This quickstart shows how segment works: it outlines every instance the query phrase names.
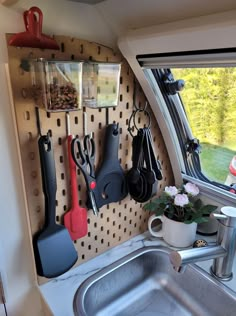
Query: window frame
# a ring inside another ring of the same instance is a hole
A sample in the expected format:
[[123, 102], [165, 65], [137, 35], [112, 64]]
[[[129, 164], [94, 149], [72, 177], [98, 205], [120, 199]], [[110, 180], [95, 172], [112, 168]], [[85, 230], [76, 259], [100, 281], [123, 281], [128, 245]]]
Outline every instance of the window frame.
[[[199, 156], [197, 153], [191, 153], [191, 163], [186, 163], [187, 159], [184, 152], [183, 146], [184, 144], [179, 140], [184, 136], [185, 139], [194, 139], [191, 131], [180, 95], [178, 93], [173, 96], [166, 94], [164, 84], [160, 80], [160, 72], [163, 71], [163, 65], [165, 69], [174, 68], [194, 67], [225, 66], [236, 66], [236, 48], [229, 49], [221, 50], [205, 51], [201, 51], [199, 55], [197, 51], [192, 55], [189, 51], [186, 55], [186, 52], [178, 53], [177, 60], [175, 62], [175, 53], [149, 55], [145, 56], [137, 56], [137, 59], [144, 72], [145, 76], [149, 82], [155, 95], [159, 97], [159, 103], [162, 112], [169, 112], [169, 117], [171, 117], [172, 123], [167, 121], [168, 128], [172, 138], [173, 144], [175, 145], [178, 158], [178, 162], [182, 178], [187, 181], [191, 181], [197, 184], [203, 193], [210, 198], [213, 198], [220, 203], [228, 204], [229, 203], [235, 203], [236, 196], [229, 191], [229, 186], [213, 181], [209, 180], [201, 171]], [[155, 85], [155, 92], [153, 88], [153, 81], [157, 81], [158, 89]], [[172, 137], [176, 133], [178, 142]], [[188, 60], [183, 63], [183, 55]], [[174, 109], [171, 114], [170, 108]], [[209, 60], [212, 60], [209, 66]], [[153, 70], [154, 64], [156, 69]], [[192, 170], [188, 171], [191, 166]], [[198, 165], [198, 169], [196, 169], [196, 165]], [[182, 136], [177, 134], [182, 133]]]

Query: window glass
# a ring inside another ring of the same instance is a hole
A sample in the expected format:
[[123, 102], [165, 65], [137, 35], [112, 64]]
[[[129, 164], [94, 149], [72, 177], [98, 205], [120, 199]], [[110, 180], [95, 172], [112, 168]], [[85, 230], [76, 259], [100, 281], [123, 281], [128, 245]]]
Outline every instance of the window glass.
[[200, 159], [202, 171], [210, 180], [229, 185], [236, 182], [236, 89], [236, 67], [222, 67], [220, 68], [194, 68], [170, 69], [175, 79], [183, 79], [185, 82], [185, 87], [180, 93], [181, 98], [194, 136], [200, 141], [201, 148]]

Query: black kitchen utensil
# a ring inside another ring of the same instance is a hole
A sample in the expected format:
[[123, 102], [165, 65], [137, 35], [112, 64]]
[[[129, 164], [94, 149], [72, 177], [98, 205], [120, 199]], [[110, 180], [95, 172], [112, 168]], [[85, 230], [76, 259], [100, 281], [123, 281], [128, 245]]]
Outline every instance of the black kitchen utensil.
[[95, 144], [93, 139], [88, 135], [84, 136], [83, 149], [80, 140], [77, 138], [73, 139], [71, 146], [71, 149], [72, 157], [74, 161], [77, 166], [82, 172], [86, 182], [88, 197], [88, 203], [93, 210], [94, 214], [98, 216], [98, 208], [95, 199], [94, 193], [97, 186], [96, 180], [95, 177], [94, 162], [95, 158]]
[[119, 201], [126, 197], [128, 193], [126, 180], [123, 169], [122, 169], [118, 159], [119, 139], [119, 131], [118, 124], [111, 124], [107, 126], [106, 130], [103, 161], [100, 169], [96, 174], [96, 179], [97, 185], [95, 191], [95, 197], [98, 208], [109, 203]]
[[56, 189], [57, 191], [55, 165], [52, 144], [51, 140], [48, 135], [44, 135], [39, 138], [38, 144], [39, 149], [42, 179], [43, 190], [45, 198], [45, 222], [44, 227], [40, 232], [36, 234], [33, 241], [37, 272], [41, 276], [49, 278], [57, 277], [70, 269], [77, 260], [78, 257], [72, 241], [68, 232], [64, 226], [56, 224], [55, 218], [56, 202]]
[[133, 137], [133, 141], [132, 145], [133, 149], [132, 159], [133, 165], [127, 174], [127, 180], [129, 192], [133, 199], [141, 203], [149, 200], [157, 191], [157, 180], [161, 180], [162, 176], [158, 160], [155, 158], [155, 154], [153, 149], [151, 133], [149, 128], [143, 128], [139, 129], [137, 135]]

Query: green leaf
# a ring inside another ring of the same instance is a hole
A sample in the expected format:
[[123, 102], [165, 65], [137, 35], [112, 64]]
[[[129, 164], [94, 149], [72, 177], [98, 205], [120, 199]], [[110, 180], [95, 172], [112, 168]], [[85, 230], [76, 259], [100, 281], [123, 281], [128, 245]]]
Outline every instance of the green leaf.
[[202, 217], [194, 219], [194, 222], [198, 223], [198, 224], [206, 222], [208, 222], [208, 218]]
[[203, 205], [202, 201], [199, 199], [197, 199], [194, 203], [194, 208], [197, 210], [199, 210]]
[[156, 203], [152, 202], [148, 203], [143, 206], [144, 210], [152, 211], [153, 212], [157, 209], [158, 205]]

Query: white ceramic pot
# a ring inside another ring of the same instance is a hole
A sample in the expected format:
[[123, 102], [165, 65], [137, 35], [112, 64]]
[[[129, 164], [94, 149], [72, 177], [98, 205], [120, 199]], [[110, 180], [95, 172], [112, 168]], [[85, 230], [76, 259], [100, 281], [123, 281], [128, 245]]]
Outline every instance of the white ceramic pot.
[[[149, 231], [153, 236], [163, 238], [165, 242], [169, 244], [170, 246], [179, 247], [188, 247], [192, 245], [194, 243], [196, 236], [197, 223], [186, 224], [172, 220], [163, 215], [161, 216], [152, 215], [149, 219], [148, 223], [148, 227]], [[157, 225], [158, 220], [162, 223], [160, 231], [156, 231], [152, 228], [155, 227], [155, 220]]]

